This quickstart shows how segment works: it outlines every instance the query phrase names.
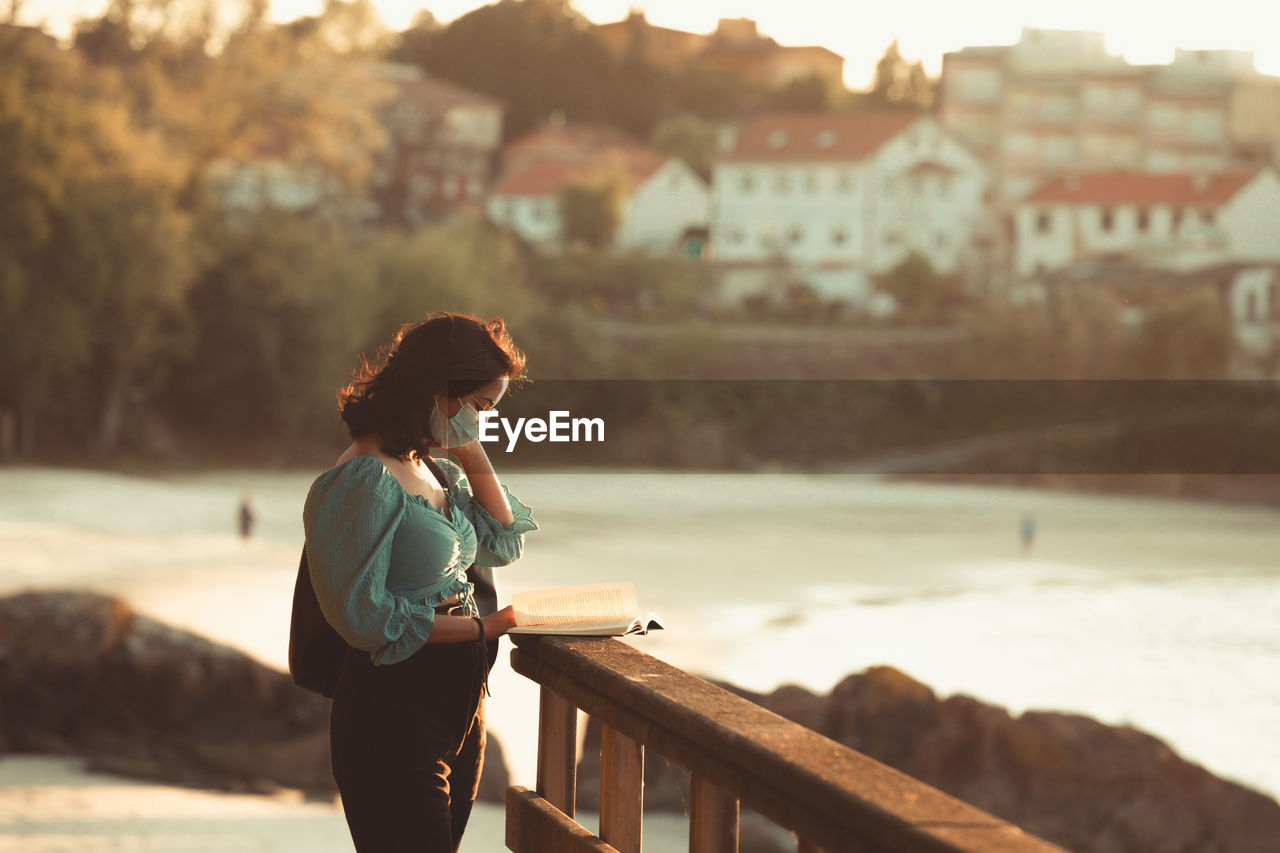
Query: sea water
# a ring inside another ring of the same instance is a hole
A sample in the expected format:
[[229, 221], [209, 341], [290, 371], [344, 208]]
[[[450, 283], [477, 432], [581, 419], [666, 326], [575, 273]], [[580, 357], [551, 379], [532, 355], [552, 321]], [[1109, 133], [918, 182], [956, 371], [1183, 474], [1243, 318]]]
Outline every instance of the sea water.
[[[663, 615], [668, 630], [627, 642], [683, 668], [762, 692], [790, 682], [824, 693], [845, 676], [879, 663], [895, 666], [944, 695], [962, 693], [1009, 708], [1071, 711], [1147, 730], [1207, 769], [1277, 797], [1280, 788], [1280, 513], [1267, 509], [966, 486], [927, 485], [832, 475], [611, 471], [514, 471], [503, 479], [533, 509], [542, 529], [528, 535], [524, 560], [500, 571], [502, 592], [612, 580], [635, 581], [642, 606]], [[39, 469], [0, 469], [0, 594], [27, 588], [86, 587], [123, 596], [142, 611], [244, 649], [267, 664], [284, 667], [289, 604], [301, 541], [300, 506], [313, 473], [236, 472], [157, 478]], [[502, 662], [494, 675], [488, 718], [506, 753], [514, 783], [532, 786], [538, 689]], [[247, 488], [260, 520], [252, 540], [235, 535], [235, 508]], [[1036, 519], [1036, 540], [1024, 551], [1018, 532], [1027, 517]]]

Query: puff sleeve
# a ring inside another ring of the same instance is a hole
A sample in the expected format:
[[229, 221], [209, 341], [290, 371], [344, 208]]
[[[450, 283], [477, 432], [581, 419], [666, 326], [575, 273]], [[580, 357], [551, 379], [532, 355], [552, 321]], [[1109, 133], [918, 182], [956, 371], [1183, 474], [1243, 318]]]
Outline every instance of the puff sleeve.
[[349, 645], [370, 652], [374, 664], [392, 664], [408, 658], [425, 644], [434, 623], [434, 609], [389, 592], [386, 585], [393, 540], [406, 506], [406, 493], [380, 460], [369, 456], [353, 458], [324, 474], [313, 483], [306, 500], [303, 514], [306, 548], [312, 582], [322, 613]]
[[512, 494], [505, 484], [499, 483], [514, 516], [511, 525], [503, 526], [473, 497], [466, 477], [460, 466], [450, 460], [439, 458], [432, 458], [448, 478], [447, 488], [452, 505], [464, 513], [475, 529], [477, 544], [476, 565], [483, 567], [497, 567], [509, 565], [519, 560], [523, 552], [524, 534], [539, 528], [531, 513], [531, 509]]

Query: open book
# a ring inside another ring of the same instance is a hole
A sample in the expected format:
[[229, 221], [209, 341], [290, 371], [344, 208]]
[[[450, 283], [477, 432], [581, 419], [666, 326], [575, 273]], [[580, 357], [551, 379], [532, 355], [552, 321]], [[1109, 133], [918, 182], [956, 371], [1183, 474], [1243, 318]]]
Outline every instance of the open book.
[[622, 636], [632, 634], [645, 634], [652, 630], [665, 628], [660, 619], [652, 613], [640, 614], [637, 607], [634, 585], [629, 582], [556, 588], [512, 594], [512, 603], [517, 625], [509, 633], [596, 636]]

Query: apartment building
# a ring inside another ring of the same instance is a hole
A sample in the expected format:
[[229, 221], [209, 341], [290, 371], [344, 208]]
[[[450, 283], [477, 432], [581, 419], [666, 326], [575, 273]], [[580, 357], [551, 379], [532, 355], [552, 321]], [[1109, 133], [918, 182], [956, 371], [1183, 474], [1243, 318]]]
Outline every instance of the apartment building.
[[944, 55], [938, 115], [942, 124], [971, 146], [990, 166], [998, 199], [1023, 199], [1045, 180], [1069, 170], [1140, 170], [1173, 173], [1191, 171], [1213, 172], [1274, 162], [1280, 151], [1280, 79], [1256, 73], [1251, 51], [1179, 51], [1168, 65], [1136, 66], [1106, 52], [1102, 33], [1024, 29], [1019, 43], [1008, 46], [971, 47]]

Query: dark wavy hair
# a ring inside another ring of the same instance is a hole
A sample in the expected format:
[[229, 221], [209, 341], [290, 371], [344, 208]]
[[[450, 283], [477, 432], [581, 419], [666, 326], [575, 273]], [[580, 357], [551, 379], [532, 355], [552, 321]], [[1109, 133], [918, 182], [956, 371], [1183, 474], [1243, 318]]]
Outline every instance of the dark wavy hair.
[[429, 448], [438, 445], [429, 432], [429, 419], [436, 393], [458, 398], [506, 376], [511, 388], [525, 380], [526, 354], [514, 345], [501, 316], [485, 322], [472, 315], [436, 311], [421, 322], [401, 326], [390, 345], [380, 350], [377, 366], [362, 355], [351, 382], [338, 392], [339, 409], [353, 439], [377, 433], [386, 454], [404, 459], [412, 453], [426, 457]]

